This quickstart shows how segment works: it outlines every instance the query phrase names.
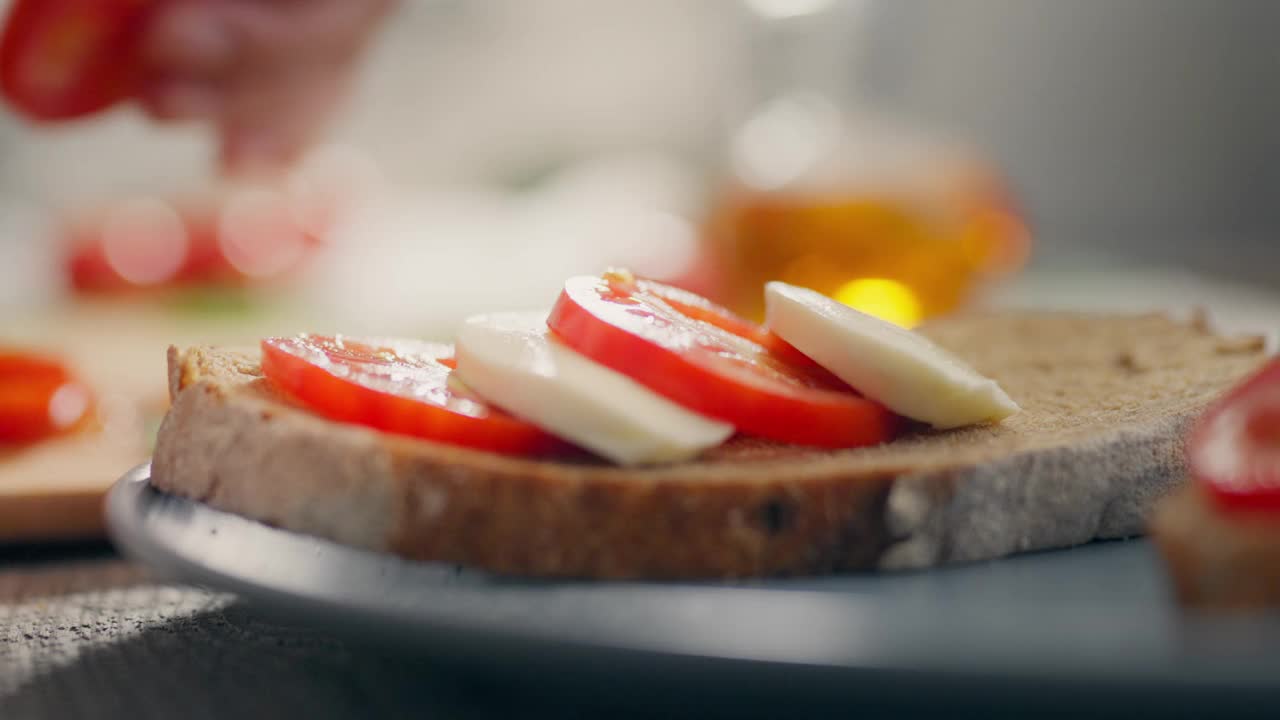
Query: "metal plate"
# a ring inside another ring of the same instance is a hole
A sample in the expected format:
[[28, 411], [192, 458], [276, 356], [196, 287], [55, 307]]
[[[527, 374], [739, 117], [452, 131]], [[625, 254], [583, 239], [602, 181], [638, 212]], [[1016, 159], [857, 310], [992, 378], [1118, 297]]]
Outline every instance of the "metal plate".
[[998, 702], [1001, 708], [1112, 709], [1134, 703], [1180, 710], [1273, 707], [1280, 698], [1280, 615], [1205, 617], [1183, 614], [1172, 604], [1158, 559], [1146, 541], [1114, 542], [927, 572], [730, 583], [622, 583], [552, 582], [507, 578], [366, 552], [270, 527], [153, 490], [145, 465], [120, 479], [107, 500], [111, 535], [123, 551], [181, 580], [238, 594], [277, 616], [451, 662], [480, 663], [540, 678], [603, 687], [622, 678], [645, 685], [745, 697], [849, 700], [890, 706]]

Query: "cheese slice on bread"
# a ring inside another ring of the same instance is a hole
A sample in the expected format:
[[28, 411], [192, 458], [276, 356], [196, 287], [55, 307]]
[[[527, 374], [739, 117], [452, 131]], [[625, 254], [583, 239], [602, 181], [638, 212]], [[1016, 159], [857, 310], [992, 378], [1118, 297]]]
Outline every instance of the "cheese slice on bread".
[[921, 332], [1000, 384], [1023, 411], [1001, 423], [944, 431], [920, 430], [878, 447], [831, 451], [736, 438], [690, 462], [628, 469], [594, 461], [517, 458], [391, 435], [317, 417], [280, 396], [261, 374], [257, 353], [198, 347], [169, 349], [171, 410], [161, 426], [152, 467], [156, 487], [279, 527], [363, 548], [520, 575], [595, 578], [673, 578], [787, 575], [870, 569], [918, 568], [1141, 534], [1151, 505], [1183, 480], [1182, 433], [1206, 404], [1265, 360], [1262, 339], [1217, 337], [1200, 322], [1180, 323], [1161, 315], [1112, 316], [1035, 312], [1007, 312], [953, 317], [927, 326]]

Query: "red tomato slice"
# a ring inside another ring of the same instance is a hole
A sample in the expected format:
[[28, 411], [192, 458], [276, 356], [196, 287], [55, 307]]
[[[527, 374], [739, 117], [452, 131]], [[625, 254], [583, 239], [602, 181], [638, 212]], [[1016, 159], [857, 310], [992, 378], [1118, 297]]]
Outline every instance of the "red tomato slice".
[[[228, 257], [228, 244], [222, 240], [219, 219], [226, 206], [218, 200], [187, 201], [180, 199], [155, 205], [173, 210], [181, 224], [181, 236], [173, 238], [179, 245], [181, 256], [166, 275], [149, 277], [146, 282], [139, 280], [140, 274], [123, 265], [129, 260], [154, 263], [162, 254], [163, 246], [147, 245], [146, 237], [138, 238], [139, 244], [125, 257], [112, 258], [108, 250], [108, 231], [113, 215], [128, 207], [127, 203], [107, 206], [68, 220], [62, 231], [69, 252], [65, 259], [64, 270], [70, 286], [76, 291], [88, 294], [125, 294], [148, 290], [199, 287], [238, 287], [275, 281], [300, 270], [322, 247], [320, 239], [302, 232], [301, 227], [285, 225], [280, 219], [289, 210], [284, 205], [268, 209], [277, 221], [254, 237], [254, 249], [270, 255], [283, 246], [291, 246], [294, 252], [284, 251], [286, 262], [277, 262], [264, 273], [249, 274]], [[239, 261], [244, 259], [244, 251], [233, 251]], [[117, 241], [121, 238], [118, 232], [114, 236]]]
[[124, 291], [133, 287], [110, 266], [100, 245], [76, 243], [65, 263], [65, 270], [69, 284], [76, 291], [90, 293]]
[[356, 341], [342, 337], [304, 335], [290, 338], [267, 338], [262, 341], [264, 375], [315, 412], [335, 420], [359, 424], [389, 432], [508, 454], [538, 454], [565, 448], [562, 442], [534, 426], [483, 402], [449, 380], [452, 347], [407, 340]]
[[847, 388], [846, 384], [829, 371], [774, 333], [762, 326], [744, 318], [700, 295], [683, 289], [657, 282], [637, 278], [633, 281], [638, 289], [660, 298], [673, 308], [689, 318], [706, 322], [728, 332], [756, 343], [788, 364], [826, 385]]
[[0, 445], [23, 444], [38, 441], [73, 428], [87, 416], [91, 403], [90, 394], [85, 386], [76, 380], [68, 370], [56, 361], [20, 352], [0, 350]]
[[1192, 433], [1188, 447], [1188, 458], [1192, 475], [1209, 489], [1221, 507], [1232, 509], [1247, 509], [1280, 512], [1280, 360], [1273, 360], [1259, 372], [1228, 393], [1204, 415]]
[[133, 93], [140, 65], [138, 54], [142, 26], [153, 0], [15, 0], [0, 39], [0, 89], [15, 107], [34, 120], [48, 122], [73, 119], [101, 111]]
[[[732, 423], [744, 433], [791, 443], [836, 448], [877, 444], [891, 439], [899, 426], [899, 418], [879, 404], [858, 395], [825, 373], [812, 372], [812, 361], [797, 363], [790, 352], [772, 352], [782, 341], [769, 339], [766, 331], [705, 300], [656, 283], [636, 281], [625, 273], [610, 273], [603, 278], [577, 277], [569, 280], [547, 320], [549, 326], [563, 342], [584, 355], [697, 412]], [[674, 304], [666, 298], [680, 298]]]

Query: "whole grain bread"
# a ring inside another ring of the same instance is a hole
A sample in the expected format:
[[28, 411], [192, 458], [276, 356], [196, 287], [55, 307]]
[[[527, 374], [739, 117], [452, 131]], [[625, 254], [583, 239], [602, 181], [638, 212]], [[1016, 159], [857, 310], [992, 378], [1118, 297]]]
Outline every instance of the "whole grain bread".
[[1263, 362], [1263, 339], [1216, 337], [1202, 321], [1178, 322], [1162, 315], [1106, 316], [1064, 313], [1018, 312], [959, 316], [927, 326], [923, 332], [999, 381], [1024, 411], [998, 425], [937, 432], [922, 430], [877, 447], [830, 452], [738, 438], [690, 463], [625, 469], [601, 463], [514, 458], [400, 437], [317, 418], [278, 395], [260, 373], [256, 354], [197, 347], [169, 350], [172, 407], [161, 428], [152, 465], [152, 482], [158, 487], [262, 522], [363, 548], [523, 575], [604, 578], [732, 577], [925, 567], [1141, 534], [1151, 505], [1183, 480], [1182, 435], [1189, 422], [1211, 399]]

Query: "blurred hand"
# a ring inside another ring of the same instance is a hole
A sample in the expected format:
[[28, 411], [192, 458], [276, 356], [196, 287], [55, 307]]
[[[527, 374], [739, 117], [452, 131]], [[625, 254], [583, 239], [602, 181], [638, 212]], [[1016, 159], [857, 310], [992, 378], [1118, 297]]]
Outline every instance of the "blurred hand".
[[213, 125], [220, 138], [220, 161], [226, 172], [251, 173], [278, 168], [294, 160], [318, 134], [345, 93], [356, 60], [379, 21], [395, 0], [166, 0], [148, 28], [144, 54], [151, 80], [143, 91], [142, 103], [152, 117], [164, 121], [203, 121]]

